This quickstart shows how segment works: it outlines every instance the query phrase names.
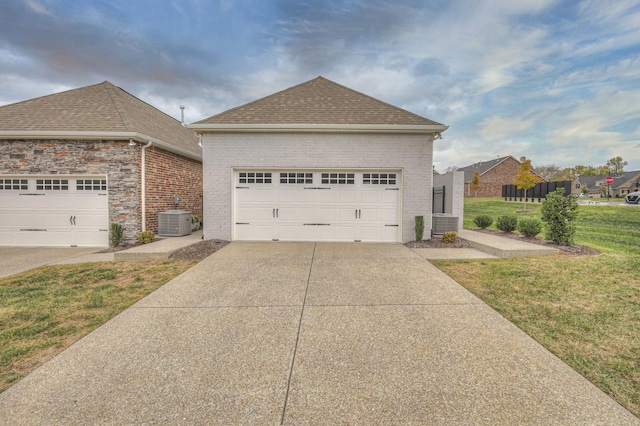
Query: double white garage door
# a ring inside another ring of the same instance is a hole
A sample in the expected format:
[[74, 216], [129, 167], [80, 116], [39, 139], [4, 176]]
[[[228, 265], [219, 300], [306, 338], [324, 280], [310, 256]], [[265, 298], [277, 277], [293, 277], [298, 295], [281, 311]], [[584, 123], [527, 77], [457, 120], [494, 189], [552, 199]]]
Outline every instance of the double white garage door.
[[401, 171], [360, 170], [356, 171], [342, 170], [234, 170], [234, 240], [326, 241], [398, 242], [400, 226]]
[[0, 246], [108, 246], [108, 202], [106, 177], [84, 176], [76, 177], [0, 176]]

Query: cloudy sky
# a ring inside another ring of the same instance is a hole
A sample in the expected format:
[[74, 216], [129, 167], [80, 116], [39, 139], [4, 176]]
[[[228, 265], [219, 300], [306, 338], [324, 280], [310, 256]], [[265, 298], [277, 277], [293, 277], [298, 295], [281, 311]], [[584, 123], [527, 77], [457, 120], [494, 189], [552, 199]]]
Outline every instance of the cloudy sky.
[[627, 170], [640, 169], [640, 3], [636, 0], [515, 0], [196, 0], [150, 1], [138, 0], [3, 0], [0, 6], [0, 105], [2, 105], [107, 80], [178, 119], [181, 105], [186, 105], [185, 121], [192, 122], [320, 76], [450, 126], [436, 146], [434, 160], [437, 171], [507, 155], [529, 157], [535, 165], [601, 165], [616, 155], [629, 162]]

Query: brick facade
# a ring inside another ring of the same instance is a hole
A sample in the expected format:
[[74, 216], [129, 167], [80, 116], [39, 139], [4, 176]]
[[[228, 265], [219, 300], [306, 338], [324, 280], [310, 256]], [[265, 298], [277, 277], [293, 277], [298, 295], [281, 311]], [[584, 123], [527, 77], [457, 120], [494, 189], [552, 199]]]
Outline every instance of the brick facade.
[[202, 218], [202, 167], [201, 163], [152, 146], [146, 152], [146, 229], [158, 233], [158, 212], [175, 209], [174, 197], [179, 197], [180, 201], [176, 209], [190, 211]]
[[[477, 197], [502, 197], [502, 186], [515, 183], [518, 170], [521, 164], [514, 157], [509, 157], [484, 173], [480, 177], [481, 188], [477, 192]], [[465, 197], [475, 197], [476, 193], [470, 187], [470, 182], [466, 181], [464, 185], [464, 193]], [[544, 181], [536, 175], [539, 178], [538, 181]]]
[[392, 134], [291, 133], [205, 133], [203, 143], [204, 181], [204, 238], [231, 240], [233, 223], [232, 169], [243, 167], [310, 168], [379, 168], [402, 169], [403, 183], [401, 228], [403, 242], [415, 240], [415, 216], [422, 215], [425, 219], [425, 236], [429, 236], [431, 228], [432, 176], [432, 139], [430, 135]]
[[[121, 223], [124, 227], [124, 243], [135, 242], [141, 229], [140, 177], [141, 145], [129, 146], [129, 141], [98, 140], [2, 140], [0, 144], [0, 175], [23, 175], [106, 176], [108, 185], [109, 222]], [[175, 194], [181, 198], [180, 209], [189, 210], [200, 214], [202, 210], [202, 190], [201, 165], [198, 161], [187, 159], [163, 150], [152, 147], [146, 153], [147, 228], [157, 232], [157, 212], [174, 208], [173, 199]]]

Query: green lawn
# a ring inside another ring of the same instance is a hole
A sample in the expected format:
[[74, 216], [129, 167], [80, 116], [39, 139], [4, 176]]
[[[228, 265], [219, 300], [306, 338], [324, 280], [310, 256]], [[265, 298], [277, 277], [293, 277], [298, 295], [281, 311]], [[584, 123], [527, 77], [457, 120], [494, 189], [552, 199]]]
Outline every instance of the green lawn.
[[[545, 257], [466, 261], [436, 261], [436, 265], [590, 380], [636, 415], [640, 415], [640, 207], [590, 205], [580, 207], [577, 222], [576, 243], [596, 248], [603, 253], [597, 256], [573, 256], [561, 255]], [[464, 228], [474, 229], [473, 218], [481, 213], [496, 217], [523, 209], [522, 203], [505, 202], [501, 199], [466, 199], [465, 204]], [[532, 212], [516, 216], [540, 218], [540, 204], [528, 202], [527, 207]]]
[[192, 266], [194, 262], [158, 260], [157, 261], [89, 263], [43, 267], [0, 279], [0, 393], [15, 382], [82, 337], [151, 292]]

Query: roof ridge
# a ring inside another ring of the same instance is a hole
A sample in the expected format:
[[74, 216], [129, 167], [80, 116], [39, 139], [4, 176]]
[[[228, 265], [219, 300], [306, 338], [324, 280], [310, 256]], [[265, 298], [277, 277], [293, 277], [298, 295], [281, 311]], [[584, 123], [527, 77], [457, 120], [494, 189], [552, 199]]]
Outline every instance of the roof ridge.
[[51, 97], [70, 92], [80, 91], [80, 90], [101, 85], [105, 82], [86, 86], [64, 90], [59, 92], [51, 93], [33, 98], [23, 100], [7, 104], [0, 106], [0, 108], [27, 103], [42, 99]]
[[113, 105], [115, 110], [120, 118], [124, 127], [129, 131], [135, 131], [135, 129], [131, 129], [126, 120], [116, 101], [115, 96], [114, 90], [118, 88], [108, 81], [104, 81], [102, 84]]

